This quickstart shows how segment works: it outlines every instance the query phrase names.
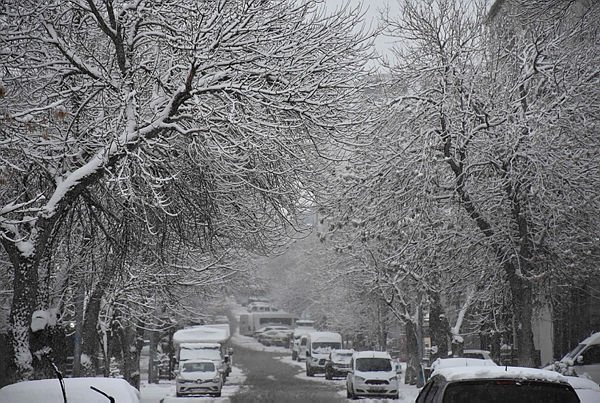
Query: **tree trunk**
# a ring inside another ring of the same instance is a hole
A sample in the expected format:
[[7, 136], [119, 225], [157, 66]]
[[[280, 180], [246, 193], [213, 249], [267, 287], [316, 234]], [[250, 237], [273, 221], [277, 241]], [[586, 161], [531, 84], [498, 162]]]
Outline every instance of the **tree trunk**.
[[532, 328], [533, 306], [533, 298], [531, 286], [523, 279], [516, 274], [514, 266], [507, 262], [508, 279], [512, 295], [512, 304], [514, 317], [516, 340], [512, 343], [516, 344], [518, 359], [518, 366], [535, 367], [534, 355], [535, 351]]
[[416, 325], [412, 322], [408, 320], [405, 324], [406, 340], [406, 344], [408, 359], [407, 367], [405, 377], [405, 383], [413, 385], [417, 383], [418, 375], [420, 368], [421, 356], [420, 358]]
[[11, 308], [9, 324], [9, 338], [14, 356], [14, 380], [24, 380], [31, 379], [33, 375], [33, 362], [30, 347], [30, 330], [31, 320], [37, 299], [38, 287], [38, 275], [37, 266], [33, 259], [22, 259], [9, 253], [14, 266], [13, 297]]
[[88, 356], [89, 356], [96, 374], [99, 372], [98, 357], [98, 351], [99, 339], [97, 327], [100, 311], [102, 298], [104, 294], [104, 287], [102, 284], [98, 284], [95, 288], [87, 304], [85, 312], [85, 317], [82, 329], [82, 352]]

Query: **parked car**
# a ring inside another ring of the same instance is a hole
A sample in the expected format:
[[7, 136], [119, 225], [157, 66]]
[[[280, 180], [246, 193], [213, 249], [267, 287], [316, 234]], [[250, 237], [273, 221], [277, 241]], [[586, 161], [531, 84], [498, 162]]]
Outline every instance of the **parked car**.
[[[305, 357], [305, 347], [303, 350], [300, 356], [300, 340], [302, 336], [307, 336], [309, 333], [317, 331], [314, 327], [314, 321], [307, 319], [300, 319], [295, 322], [296, 327], [290, 340], [291, 359], [299, 361]], [[304, 346], [306, 346], [306, 337], [305, 342]]]
[[600, 385], [600, 332], [597, 332], [582, 341], [570, 352], [564, 356], [561, 360], [546, 368], [557, 370], [568, 375], [575, 375], [589, 378]]
[[258, 329], [252, 334], [253, 336], [254, 337], [258, 339], [259, 335], [267, 331], [274, 330], [287, 330], [291, 329], [287, 326], [283, 325], [268, 325], [270, 326], [265, 326]]
[[[64, 387], [67, 398], [67, 403], [106, 403], [112, 400], [119, 403], [140, 403], [140, 392], [123, 379], [119, 378], [86, 377], [84, 378], [64, 378]], [[41, 380], [25, 381], [5, 386], [0, 389], [0, 403], [64, 403], [61, 381], [57, 379], [43, 379]]]
[[456, 403], [461, 402], [482, 403], [528, 402], [537, 403], [578, 403], [579, 399], [574, 389], [562, 375], [552, 371], [531, 368], [496, 366], [473, 366], [469, 367], [458, 367], [444, 368], [436, 370], [418, 395], [416, 403]]
[[306, 370], [306, 375], [310, 377], [318, 373], [325, 373], [325, 363], [331, 351], [335, 349], [342, 349], [342, 335], [336, 332], [322, 331], [308, 333], [306, 341], [306, 360], [305, 364]]
[[292, 330], [288, 329], [274, 329], [263, 332], [257, 336], [257, 340], [261, 343], [267, 346], [274, 346], [287, 347], [291, 336]]
[[397, 367], [393, 362], [390, 355], [386, 352], [374, 351], [362, 351], [353, 353], [350, 364], [350, 370], [346, 379], [347, 398], [354, 399], [360, 396], [391, 398], [399, 399], [399, 389], [398, 374], [395, 369]]
[[487, 360], [492, 360], [491, 354], [490, 351], [485, 350], [471, 349], [465, 349], [460, 357], [469, 358]]
[[445, 368], [462, 367], [480, 367], [491, 366], [496, 367], [498, 366], [495, 362], [490, 359], [468, 358], [460, 357], [455, 358], [449, 358], [443, 359], [439, 358], [434, 361], [431, 366], [431, 372], [432, 374], [437, 370]]
[[581, 403], [596, 403], [600, 402], [600, 386], [595, 382], [589, 379], [580, 377], [567, 376], [568, 381], [574, 389], [580, 399]]
[[345, 378], [350, 370], [350, 363], [354, 350], [348, 349], [337, 349], [331, 351], [325, 363], [325, 378], [329, 380], [333, 379], [335, 377], [341, 377]]
[[188, 360], [181, 363], [177, 373], [176, 382], [176, 396], [208, 394], [213, 396], [220, 397], [223, 383], [222, 369], [219, 369], [212, 360]]

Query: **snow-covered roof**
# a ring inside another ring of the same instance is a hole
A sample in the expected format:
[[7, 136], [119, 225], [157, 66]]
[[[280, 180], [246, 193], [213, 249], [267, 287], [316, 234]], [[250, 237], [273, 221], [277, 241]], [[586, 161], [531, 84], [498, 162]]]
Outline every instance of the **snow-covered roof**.
[[221, 348], [221, 344], [217, 343], [181, 343], [179, 348], [200, 349], [219, 349]]
[[316, 331], [318, 332], [313, 332], [309, 333], [310, 338], [311, 342], [322, 341], [328, 341], [341, 342], [342, 340], [342, 336], [338, 333], [334, 332], [322, 331]]
[[481, 379], [508, 379], [535, 380], [551, 382], [567, 382], [566, 377], [556, 372], [534, 368], [518, 367], [490, 366], [474, 366], [470, 367], [462, 367], [442, 368], [435, 371], [435, 375], [443, 376], [447, 381], [455, 381]]
[[363, 358], [383, 358], [390, 359], [391, 361], [391, 357], [388, 352], [376, 351], [359, 351], [361, 352], [356, 352], [352, 355], [354, 359]]
[[[140, 403], [140, 392], [123, 379], [115, 378], [87, 377], [85, 378], [64, 378], [65, 388], [68, 402], [105, 403], [109, 400], [100, 393], [91, 389], [90, 385], [115, 398], [115, 402], [124, 403]], [[8, 385], [0, 389], [0, 402], [5, 403], [64, 403], [61, 387], [58, 379], [44, 379], [40, 380], [26, 381]]]
[[434, 371], [445, 368], [453, 368], [457, 367], [459, 368], [470, 367], [493, 366], [498, 366], [494, 361], [486, 359], [470, 358], [459, 357], [457, 358], [449, 358], [443, 359], [439, 358], [434, 361], [431, 366], [432, 371]]
[[173, 344], [178, 345], [184, 343], [222, 343], [227, 341], [230, 337], [229, 325], [200, 325], [198, 326], [194, 326], [176, 331], [173, 336]]
[[583, 340], [580, 344], [586, 344], [584, 345], [595, 344], [600, 344], [600, 332], [598, 332], [593, 334], [587, 338]]

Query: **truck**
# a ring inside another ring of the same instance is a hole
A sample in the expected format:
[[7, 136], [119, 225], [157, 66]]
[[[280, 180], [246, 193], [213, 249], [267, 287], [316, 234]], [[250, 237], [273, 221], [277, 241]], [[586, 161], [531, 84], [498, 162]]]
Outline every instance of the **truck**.
[[239, 318], [239, 334], [247, 336], [251, 336], [260, 328], [270, 325], [283, 325], [287, 326], [291, 329], [295, 327], [297, 316], [283, 311], [279, 311], [275, 312], [253, 312], [245, 314], [241, 314]]
[[196, 359], [208, 359], [213, 361], [222, 372], [224, 380], [231, 371], [232, 361], [232, 350], [229, 344], [230, 336], [229, 324], [209, 324], [188, 327], [175, 332], [173, 336], [173, 343], [176, 354], [176, 358], [178, 365], [187, 360]]
[[322, 331], [309, 333], [305, 338], [306, 342], [306, 375], [310, 377], [317, 373], [325, 373], [325, 365], [329, 357], [330, 351], [337, 349], [342, 349], [342, 335], [336, 332]]

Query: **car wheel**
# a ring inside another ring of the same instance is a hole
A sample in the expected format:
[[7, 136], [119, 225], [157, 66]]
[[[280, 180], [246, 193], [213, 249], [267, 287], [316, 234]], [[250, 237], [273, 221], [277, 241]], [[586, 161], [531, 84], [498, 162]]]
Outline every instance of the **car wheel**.
[[215, 393], [214, 396], [217, 397], [221, 397], [221, 392], [217, 392], [219, 393]]
[[399, 400], [399, 394], [396, 394], [394, 397], [395, 400]]
[[182, 394], [178, 392], [176, 392], [176, 397], [182, 397]]
[[350, 399], [355, 400], [356, 398], [356, 397], [353, 392], [349, 389], [347, 389], [347, 398]]
[[313, 372], [311, 371], [309, 367], [307, 367], [306, 370], [306, 375], [310, 377], [314, 376], [313, 375]]

